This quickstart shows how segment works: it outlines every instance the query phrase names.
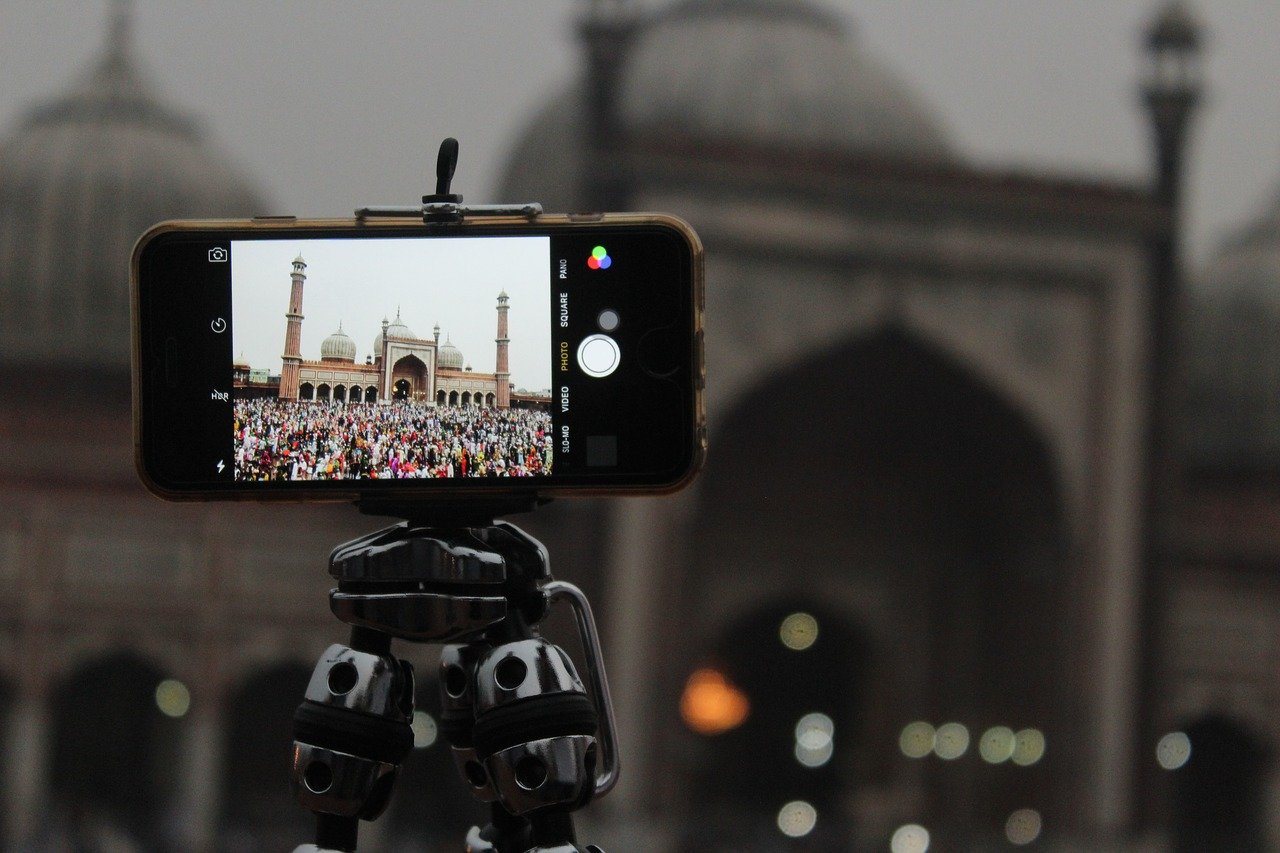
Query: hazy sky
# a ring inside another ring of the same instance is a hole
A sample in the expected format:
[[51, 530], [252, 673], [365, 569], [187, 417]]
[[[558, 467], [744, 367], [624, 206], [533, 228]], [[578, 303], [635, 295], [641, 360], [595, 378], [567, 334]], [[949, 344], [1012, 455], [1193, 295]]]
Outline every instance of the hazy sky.
[[[456, 186], [471, 202], [491, 201], [503, 159], [524, 121], [581, 63], [572, 20], [581, 6], [572, 0], [471, 0], [347, 3], [334, 0], [135, 0], [137, 52], [164, 94], [200, 117], [216, 141], [267, 194], [276, 212], [341, 216], [366, 203], [413, 203], [426, 188], [439, 138], [453, 134], [463, 141]], [[1139, 32], [1157, 0], [826, 0], [855, 26], [858, 44], [898, 72], [935, 109], [963, 155], [974, 162], [1053, 173], [1143, 177], [1149, 163], [1147, 127], [1138, 106]], [[1196, 132], [1189, 189], [1191, 245], [1200, 258], [1228, 230], [1259, 210], [1280, 184], [1280, 3], [1275, 0], [1192, 0], [1212, 30], [1207, 59], [1209, 97]], [[11, 132], [24, 106], [62, 90], [99, 52], [107, 15], [107, 0], [5, 0], [0, 11], [0, 138]]]
[[384, 319], [400, 318], [418, 338], [429, 339], [437, 321], [441, 327], [441, 341], [450, 340], [477, 372], [491, 373], [495, 370], [498, 291], [509, 294], [509, 363], [512, 381], [519, 388], [542, 390], [551, 387], [550, 239], [545, 237], [476, 239], [472, 238], [238, 241], [232, 243], [233, 347], [236, 358], [242, 354], [251, 366], [280, 371], [293, 260], [300, 252], [307, 264], [303, 298], [302, 356], [319, 360], [321, 343], [341, 325], [356, 345], [356, 360], [363, 364]]

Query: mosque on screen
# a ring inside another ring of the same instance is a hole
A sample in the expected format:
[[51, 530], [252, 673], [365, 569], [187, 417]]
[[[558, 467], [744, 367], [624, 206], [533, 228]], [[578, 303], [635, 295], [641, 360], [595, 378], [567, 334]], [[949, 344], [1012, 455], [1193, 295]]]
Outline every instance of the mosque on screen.
[[476, 373], [448, 338], [440, 343], [441, 329], [437, 323], [430, 338], [418, 338], [402, 320], [398, 309], [394, 321], [385, 319], [364, 364], [356, 361], [356, 343], [341, 327], [322, 341], [319, 361], [304, 359], [301, 353], [302, 309], [307, 264], [300, 254], [292, 263], [290, 303], [286, 314], [285, 347], [279, 376], [272, 376], [267, 368], [254, 368], [239, 358], [233, 366], [233, 391], [240, 398], [278, 397], [283, 400], [351, 402], [385, 402], [408, 400], [444, 406], [481, 406], [493, 408], [549, 408], [550, 395], [517, 391], [509, 380], [508, 351], [508, 294], [502, 290], [497, 297], [495, 372]]

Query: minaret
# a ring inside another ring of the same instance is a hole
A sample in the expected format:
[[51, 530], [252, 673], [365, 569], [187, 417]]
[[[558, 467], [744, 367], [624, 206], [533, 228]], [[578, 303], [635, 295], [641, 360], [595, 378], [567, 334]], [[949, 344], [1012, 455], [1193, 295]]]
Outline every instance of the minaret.
[[1150, 761], [1150, 751], [1161, 733], [1167, 692], [1162, 665], [1171, 639], [1163, 628], [1171, 600], [1170, 579], [1187, 557], [1178, 547], [1186, 535], [1178, 526], [1184, 516], [1181, 419], [1185, 410], [1182, 395], [1186, 386], [1178, 349], [1186, 329], [1181, 307], [1184, 297], [1182, 262], [1183, 183], [1190, 131], [1204, 89], [1202, 56], [1206, 32], [1186, 0], [1165, 0], [1142, 37], [1147, 60], [1141, 88], [1152, 131], [1155, 165], [1151, 194], [1166, 218], [1150, 236], [1151, 293], [1147, 311], [1147, 335], [1149, 374], [1144, 495], [1141, 588], [1136, 597], [1139, 638], [1135, 738], [1130, 756], [1135, 833], [1165, 822], [1172, 811], [1160, 776], [1167, 776]]
[[643, 25], [637, 5], [631, 0], [592, 0], [587, 13], [579, 22], [578, 35], [586, 56], [584, 95], [591, 106], [592, 116], [586, 135], [589, 166], [578, 177], [587, 194], [590, 209], [601, 211], [627, 209], [627, 197], [632, 194], [620, 162], [622, 133], [619, 102], [620, 72]]
[[436, 323], [433, 328], [433, 337], [438, 350], [439, 344], [439, 339], [441, 330], [439, 325], [440, 324]]
[[508, 295], [503, 289], [498, 296], [497, 301], [498, 321], [496, 343], [496, 407], [500, 409], [506, 409], [510, 407], [510, 392], [508, 354], [509, 339], [508, 334]]
[[299, 392], [301, 353], [300, 348], [302, 320], [303, 287], [306, 277], [305, 270], [307, 265], [300, 253], [293, 261], [291, 276], [292, 283], [287, 320], [286, 336], [279, 390], [279, 399], [297, 400]]
[[115, 0], [111, 5], [111, 16], [109, 27], [107, 56], [109, 61], [119, 62], [124, 61], [129, 52], [129, 43], [132, 32], [132, 3], [127, 0]]

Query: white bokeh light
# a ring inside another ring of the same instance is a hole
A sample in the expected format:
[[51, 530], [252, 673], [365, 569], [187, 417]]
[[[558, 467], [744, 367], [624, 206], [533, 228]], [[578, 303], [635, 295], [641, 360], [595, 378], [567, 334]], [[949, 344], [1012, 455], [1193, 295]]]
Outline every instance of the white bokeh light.
[[1182, 767], [1190, 760], [1192, 748], [1189, 736], [1185, 732], [1178, 731], [1166, 734], [1159, 740], [1156, 750], [1157, 761], [1162, 769], [1172, 771]]
[[1013, 844], [1021, 846], [1030, 844], [1038, 839], [1042, 831], [1042, 817], [1037, 810], [1029, 808], [1015, 810], [1008, 818], [1005, 827], [1006, 838]]
[[186, 685], [176, 679], [165, 679], [158, 684], [155, 690], [155, 701], [158, 708], [163, 714], [172, 718], [181, 718], [189, 712], [191, 705], [191, 694]]
[[930, 724], [921, 720], [907, 724], [903, 729], [899, 738], [899, 748], [904, 755], [910, 758], [922, 758], [933, 752], [936, 742], [936, 729]]
[[982, 736], [979, 743], [979, 752], [983, 760], [991, 764], [998, 764], [1010, 760], [1014, 754], [1016, 743], [1016, 737], [1013, 730], [1004, 726], [995, 726], [987, 730]]
[[792, 838], [799, 838], [807, 835], [816, 827], [817, 814], [816, 810], [809, 802], [798, 800], [785, 804], [780, 810], [777, 817], [777, 826], [782, 833]]
[[815, 769], [826, 765], [832, 758], [834, 751], [834, 744], [829, 739], [823, 746], [815, 748], [809, 748], [798, 742], [795, 747], [795, 758], [802, 765], [808, 768]]
[[961, 723], [954, 722], [944, 724], [937, 729], [934, 750], [935, 754], [945, 760], [954, 760], [963, 756], [967, 751], [970, 744], [970, 735], [968, 729]]
[[430, 714], [420, 710], [414, 712], [413, 719], [411, 724], [414, 740], [414, 748], [423, 749], [430, 747], [435, 744], [438, 738], [438, 725]]
[[797, 612], [789, 615], [783, 620], [779, 630], [779, 639], [785, 647], [794, 651], [804, 651], [813, 646], [818, 636], [819, 626], [817, 620], [810, 614], [802, 612]]
[[823, 748], [832, 742], [834, 731], [834, 722], [827, 714], [815, 712], [803, 716], [796, 725], [795, 736], [797, 744], [807, 749], [814, 750]]
[[1012, 760], [1015, 764], [1023, 767], [1034, 765], [1042, 759], [1046, 750], [1046, 738], [1040, 730], [1033, 728], [1029, 728], [1018, 731], [1015, 736], [1015, 745]]
[[890, 844], [891, 853], [926, 853], [930, 844], [930, 834], [924, 827], [917, 824], [908, 824], [898, 828], [893, 834]]

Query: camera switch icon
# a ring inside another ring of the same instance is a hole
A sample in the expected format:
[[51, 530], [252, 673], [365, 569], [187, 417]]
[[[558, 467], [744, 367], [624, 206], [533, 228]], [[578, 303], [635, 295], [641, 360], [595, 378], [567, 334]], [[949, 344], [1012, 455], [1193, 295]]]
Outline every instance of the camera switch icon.
[[222, 247], [215, 247], [208, 250], [208, 259], [210, 263], [224, 263], [228, 261], [228, 252], [226, 248]]

